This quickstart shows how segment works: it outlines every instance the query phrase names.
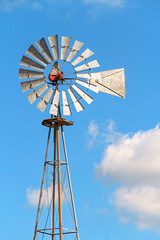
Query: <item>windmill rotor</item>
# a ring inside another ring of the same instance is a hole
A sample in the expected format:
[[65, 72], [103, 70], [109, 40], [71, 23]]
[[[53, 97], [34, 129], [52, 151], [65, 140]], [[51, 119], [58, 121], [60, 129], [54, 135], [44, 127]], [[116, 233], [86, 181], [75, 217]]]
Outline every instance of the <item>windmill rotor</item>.
[[[23, 93], [28, 91], [27, 98], [31, 104], [39, 100], [37, 107], [40, 111], [44, 112], [47, 106], [50, 105], [49, 113], [53, 114], [57, 117], [58, 113], [58, 106], [62, 107], [63, 111], [63, 115], [71, 115], [72, 107], [73, 104], [77, 112], [82, 111], [84, 108], [81, 101], [83, 100], [89, 104], [93, 101], [93, 97], [89, 95], [93, 92], [97, 93], [102, 92], [125, 98], [125, 84], [124, 69], [119, 69], [100, 72], [91, 72], [94, 68], [100, 67], [99, 63], [95, 60], [88, 61], [88, 58], [95, 54], [88, 48], [81, 53], [80, 51], [84, 44], [84, 43], [76, 40], [71, 48], [71, 37], [66, 37], [62, 36], [60, 44], [58, 41], [58, 35], [53, 35], [55, 36], [48, 37], [48, 41], [43, 38], [36, 42], [36, 46], [31, 45], [26, 52], [27, 56], [23, 54], [20, 65], [24, 67], [19, 69], [19, 78], [22, 79], [21, 86]], [[66, 64], [70, 66], [69, 71], [66, 67]]]

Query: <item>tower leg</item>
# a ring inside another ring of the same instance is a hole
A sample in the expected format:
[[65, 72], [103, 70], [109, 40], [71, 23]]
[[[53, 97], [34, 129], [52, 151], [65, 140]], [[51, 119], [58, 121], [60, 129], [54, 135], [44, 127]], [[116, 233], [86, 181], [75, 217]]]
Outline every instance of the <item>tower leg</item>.
[[46, 167], [46, 164], [48, 153], [49, 144], [50, 140], [51, 128], [49, 128], [47, 143], [45, 158], [45, 161], [44, 166], [42, 179], [40, 193], [38, 205], [38, 207], [36, 221], [34, 235], [33, 240], [37, 239], [36, 238], [37, 232], [38, 223], [39, 219], [39, 215], [41, 203], [43, 190], [44, 179]]
[[58, 199], [59, 215], [59, 228], [60, 240], [62, 240], [62, 213], [61, 198], [61, 180], [60, 165], [60, 153], [59, 138], [59, 127], [56, 123], [56, 130], [57, 146], [57, 160], [58, 176]]
[[78, 226], [77, 221], [75, 208], [73, 194], [71, 182], [69, 167], [68, 162], [67, 152], [66, 150], [65, 139], [64, 134], [63, 127], [61, 124], [61, 130], [63, 145], [64, 150], [65, 158], [67, 165], [66, 163], [67, 171], [68, 179], [69, 183], [69, 187], [71, 198], [72, 206], [73, 210], [74, 220], [76, 232], [77, 240], [79, 240]]
[[[63, 146], [64, 150], [65, 158], [67, 165], [67, 172], [69, 184], [70, 193], [71, 197], [72, 206], [73, 210], [74, 220], [76, 232], [77, 240], [79, 240], [79, 236], [78, 227], [76, 214], [74, 202], [72, 187], [71, 181], [69, 168], [68, 161], [67, 151], [66, 149], [65, 138], [64, 134], [63, 125], [61, 125], [61, 131]], [[61, 113], [60, 108], [59, 106], [58, 110], [60, 118], [61, 118]]]
[[56, 128], [54, 128], [54, 132], [53, 147], [53, 169], [52, 167], [53, 171], [53, 175], [52, 186], [52, 215], [51, 230], [51, 240], [54, 240], [54, 223], [55, 207], [55, 181], [56, 175], [55, 177], [56, 171]]

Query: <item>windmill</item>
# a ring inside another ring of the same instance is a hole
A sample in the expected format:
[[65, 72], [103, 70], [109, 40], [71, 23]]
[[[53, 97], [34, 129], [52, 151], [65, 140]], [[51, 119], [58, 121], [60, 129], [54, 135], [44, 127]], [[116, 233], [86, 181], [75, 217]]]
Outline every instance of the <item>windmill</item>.
[[[92, 93], [102, 92], [125, 98], [125, 81], [123, 68], [114, 70], [97, 72], [92, 72], [95, 68], [99, 67], [97, 60], [87, 61], [94, 53], [88, 48], [82, 52], [80, 51], [83, 47], [84, 43], [77, 41], [70, 48], [71, 38], [62, 36], [60, 44], [58, 41], [58, 35], [50, 36], [47, 41], [43, 38], [36, 42], [36, 46], [31, 45], [23, 56], [20, 63], [24, 67], [19, 69], [19, 78], [22, 79], [21, 86], [23, 92], [27, 92], [27, 98], [31, 104], [38, 102], [36, 106], [40, 111], [44, 112], [47, 108], [52, 117], [44, 120], [41, 124], [49, 128], [46, 151], [42, 179], [38, 203], [38, 207], [35, 227], [33, 240], [40, 239], [49, 239], [53, 240], [60, 239], [74, 239], [79, 240], [79, 235], [75, 208], [71, 182], [64, 132], [64, 126], [70, 126], [74, 123], [61, 117], [61, 114], [65, 115], [71, 115], [74, 110], [78, 112], [84, 110], [84, 102], [90, 104], [93, 100]], [[60, 143], [62, 147], [60, 150]]]

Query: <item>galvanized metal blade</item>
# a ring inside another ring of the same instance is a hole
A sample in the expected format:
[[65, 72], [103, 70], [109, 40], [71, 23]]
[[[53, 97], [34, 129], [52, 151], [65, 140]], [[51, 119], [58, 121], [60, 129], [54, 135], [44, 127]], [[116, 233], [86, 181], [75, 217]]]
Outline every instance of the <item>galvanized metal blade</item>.
[[74, 66], [86, 59], [94, 54], [90, 49], [86, 49], [79, 57], [72, 62], [73, 67]]
[[27, 95], [27, 97], [29, 101], [31, 104], [36, 101], [37, 98], [41, 96], [42, 93], [43, 95], [43, 93], [48, 87], [48, 85], [46, 84], [44, 85], [39, 88], [35, 90], [31, 93]]
[[60, 62], [56, 61], [53, 66], [59, 71], [59, 63]]
[[52, 50], [53, 55], [55, 60], [58, 60], [59, 59], [59, 55], [58, 40], [58, 35], [53, 35], [55, 36], [48, 37], [49, 42]]
[[94, 99], [87, 94], [81, 89], [75, 85], [72, 86], [72, 88], [86, 101], [89, 105], [93, 100]]
[[56, 68], [53, 66], [50, 73], [51, 75], [55, 75], [59, 73], [58, 72], [57, 68]]
[[83, 110], [84, 110], [84, 108], [80, 102], [78, 100], [74, 94], [71, 89], [68, 89], [68, 91], [70, 95], [72, 100], [77, 112], [79, 112]]
[[76, 79], [76, 83], [79, 84], [84, 87], [91, 90], [92, 91], [96, 92], [97, 94], [99, 91], [99, 90], [98, 86], [85, 82], [80, 80]]
[[58, 116], [58, 112], [59, 100], [59, 96], [60, 92], [57, 90], [56, 90], [53, 101], [51, 106], [50, 111], [49, 113], [54, 115], [57, 116]]
[[40, 40], [36, 42], [36, 44], [42, 52], [44, 56], [45, 56], [48, 61], [48, 62], [52, 62], [53, 60], [52, 56], [46, 42], [44, 38], [40, 39]]
[[43, 77], [44, 75], [44, 73], [43, 72], [39, 72], [25, 69], [19, 69], [19, 79], [28, 78]]
[[78, 71], [79, 71], [87, 69], [92, 69], [93, 68], [100, 67], [100, 66], [97, 61], [98, 60], [94, 60], [94, 61], [89, 62], [85, 64], [75, 68], [76, 73]]
[[53, 89], [51, 87], [45, 95], [36, 106], [40, 111], [44, 112], [51, 97], [53, 93]]
[[50, 75], [54, 75], [58, 74], [59, 68], [59, 62], [55, 62], [50, 72]]
[[45, 70], [45, 67], [40, 64], [29, 58], [24, 55], [23, 56], [21, 60], [20, 65], [31, 68], [37, 69], [43, 71]]
[[110, 94], [115, 95], [120, 97], [125, 98], [125, 80], [124, 69], [122, 68], [120, 69], [113, 70], [100, 72], [95, 73], [91, 73], [90, 79], [89, 77], [88, 79], [88, 83], [91, 83], [98, 86], [99, 87], [99, 91]]
[[67, 55], [69, 47], [70, 41], [71, 41], [71, 37], [66, 37], [62, 36], [61, 47], [61, 60], [66, 60]]
[[67, 59], [68, 62], [70, 62], [80, 49], [80, 48], [85, 44], [76, 40], [71, 50]]
[[63, 107], [63, 115], [71, 115], [71, 112], [68, 100], [67, 96], [65, 91], [62, 91], [62, 95]]
[[21, 82], [21, 87], [23, 92], [27, 91], [28, 90], [38, 86], [44, 83], [45, 83], [45, 78], [40, 78], [42, 79], [38, 79], [30, 81]]
[[77, 73], [77, 75], [76, 73], [77, 77], [84, 78], [91, 78], [91, 73], [81, 74]]
[[48, 62], [47, 61], [40, 53], [33, 45], [29, 46], [31, 47], [25, 52], [32, 57], [46, 66], [48, 65]]

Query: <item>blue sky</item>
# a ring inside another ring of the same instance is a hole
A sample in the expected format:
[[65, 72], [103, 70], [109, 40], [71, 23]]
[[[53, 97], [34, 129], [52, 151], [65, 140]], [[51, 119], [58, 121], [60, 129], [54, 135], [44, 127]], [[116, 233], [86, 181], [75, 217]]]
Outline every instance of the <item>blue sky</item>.
[[18, 77], [19, 63], [23, 54], [31, 44], [42, 38], [57, 34], [61, 36], [72, 36], [72, 43], [76, 40], [84, 42], [86, 47], [92, 50], [101, 67], [97, 71], [111, 70], [124, 67], [126, 80], [126, 100], [102, 93], [95, 95], [95, 100], [80, 113], [75, 113], [66, 119], [74, 121], [74, 126], [65, 129], [65, 133], [79, 229], [80, 239], [125, 240], [131, 239], [146, 240], [159, 239], [160, 235], [160, 158], [159, 98], [160, 81], [159, 76], [160, 32], [159, 28], [160, 14], [160, 2], [156, 0], [151, 1], [109, 0], [58, 0], [35, 1], [15, 0], [0, 0], [0, 43], [1, 86], [0, 90], [1, 102], [1, 169], [0, 180], [1, 198], [0, 202], [1, 222], [0, 226], [1, 238], [6, 239], [32, 239], [37, 208], [28, 201], [27, 190], [33, 191], [39, 188], [40, 184], [47, 137], [47, 129], [41, 126], [42, 119], [50, 117], [48, 112], [42, 113], [36, 108], [30, 104], [21, 89]]

